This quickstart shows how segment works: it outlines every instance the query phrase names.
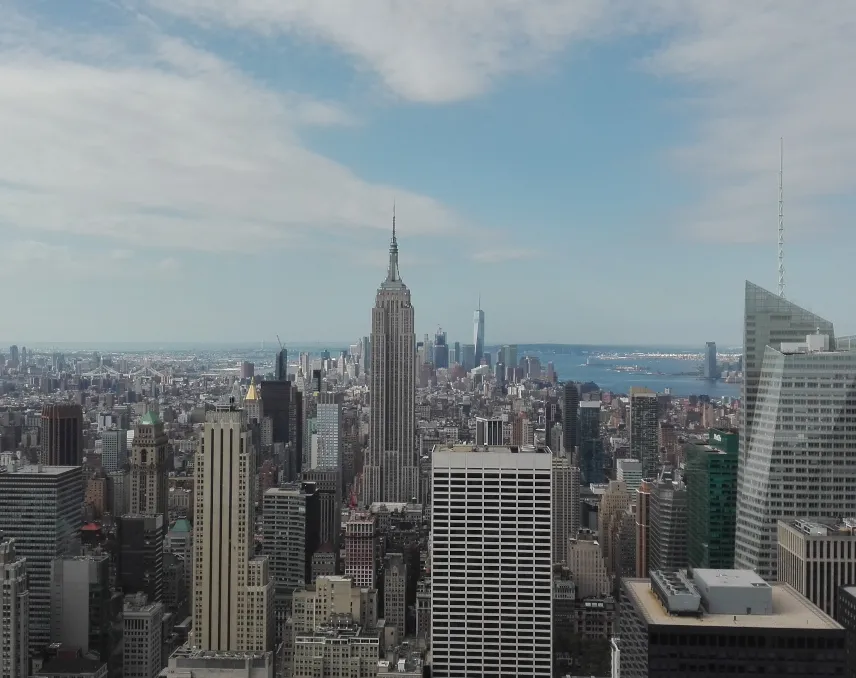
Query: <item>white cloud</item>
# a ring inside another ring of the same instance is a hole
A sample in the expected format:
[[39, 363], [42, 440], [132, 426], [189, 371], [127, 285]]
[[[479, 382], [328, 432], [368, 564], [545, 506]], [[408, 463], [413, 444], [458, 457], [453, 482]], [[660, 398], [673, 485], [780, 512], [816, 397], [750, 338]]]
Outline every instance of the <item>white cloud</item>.
[[354, 124], [350, 116], [331, 103], [267, 89], [222, 60], [137, 21], [112, 38], [40, 30], [29, 22], [0, 11], [0, 24], [14, 29], [0, 29], [0, 211], [0, 227], [105, 236], [133, 245], [250, 252], [307, 238], [314, 229], [388, 228], [389, 208], [395, 198], [407, 208], [407, 231], [416, 234], [461, 227], [461, 220], [430, 197], [362, 180], [348, 169], [305, 148], [299, 139], [303, 126]]
[[483, 263], [492, 264], [536, 258], [537, 254], [535, 250], [520, 248], [499, 248], [480, 251], [472, 254], [472, 259], [479, 263]]
[[654, 38], [656, 47], [639, 61], [646, 73], [687, 85], [686, 113], [695, 125], [689, 141], [674, 148], [671, 155], [681, 176], [696, 178], [702, 197], [679, 220], [692, 237], [745, 241], [775, 238], [778, 137], [786, 137], [786, 219], [789, 237], [813, 233], [841, 215], [818, 206], [826, 197], [856, 193], [856, 178], [851, 167], [856, 145], [856, 74], [850, 65], [856, 61], [856, 15], [849, 0], [814, 2], [797, 0], [574, 0], [434, 0], [428, 2], [304, 0], [142, 0], [152, 6], [203, 25], [243, 30], [274, 38], [281, 35], [330, 44], [378, 75], [390, 91], [412, 101], [440, 103], [473, 97], [489, 89], [497, 79], [536, 68], [575, 44], [643, 35]]

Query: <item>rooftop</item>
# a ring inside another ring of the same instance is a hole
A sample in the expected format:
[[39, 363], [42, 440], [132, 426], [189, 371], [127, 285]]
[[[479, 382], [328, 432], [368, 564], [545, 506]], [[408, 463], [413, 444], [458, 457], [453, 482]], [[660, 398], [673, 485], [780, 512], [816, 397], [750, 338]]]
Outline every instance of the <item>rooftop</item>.
[[810, 537], [833, 537], [837, 538], [846, 537], [856, 537], [856, 518], [846, 517], [841, 520], [822, 518], [782, 520], [778, 521], [786, 527]]
[[[32, 475], [57, 476], [72, 472], [80, 472], [82, 467], [74, 466], [60, 466], [38, 465], [10, 465], [4, 467], [6, 475], [14, 474], [21, 475], [31, 474]], [[0, 473], [0, 477], [5, 474]]]
[[170, 529], [170, 531], [175, 532], [188, 532], [188, 533], [192, 531], [192, 526], [189, 520], [185, 519], [177, 519]]
[[757, 614], [745, 615], [717, 614], [704, 614], [700, 616], [673, 616], [668, 613], [654, 593], [648, 579], [624, 579], [624, 585], [628, 594], [649, 625], [715, 627], [773, 628], [782, 629], [839, 630], [844, 628], [786, 584], [772, 584], [773, 608], [773, 615]]
[[161, 422], [160, 421], [158, 414], [152, 411], [149, 411], [144, 414], [139, 423], [143, 425], [151, 426]]
[[472, 444], [453, 444], [455, 445], [437, 446], [436, 451], [443, 452], [468, 453], [510, 453], [514, 454], [523, 453], [550, 453], [549, 449], [546, 445], [533, 446], [529, 445], [519, 446], [515, 445], [507, 446], [479, 446]]

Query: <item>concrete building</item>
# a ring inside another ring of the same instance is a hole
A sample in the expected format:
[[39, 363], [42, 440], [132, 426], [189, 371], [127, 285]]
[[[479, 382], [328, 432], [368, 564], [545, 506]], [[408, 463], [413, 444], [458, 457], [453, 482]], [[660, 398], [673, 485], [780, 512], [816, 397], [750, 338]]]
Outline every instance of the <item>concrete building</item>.
[[612, 561], [612, 542], [611, 537], [617, 526], [622, 521], [622, 516], [631, 503], [631, 495], [624, 480], [609, 481], [606, 490], [601, 497], [598, 512], [598, 539], [601, 545], [603, 557], [606, 562], [608, 571], [610, 575], [614, 574], [611, 567]]
[[346, 552], [345, 575], [352, 578], [357, 586], [364, 588], [375, 588], [377, 581], [377, 562], [380, 555], [380, 539], [375, 515], [367, 511], [354, 511], [350, 515], [345, 527], [345, 546]]
[[52, 563], [51, 624], [51, 639], [68, 647], [78, 648], [81, 653], [107, 665], [107, 675], [111, 678], [122, 678], [123, 658], [122, 613], [122, 594], [111, 589], [110, 572], [110, 557], [106, 554], [57, 558]]
[[688, 494], [686, 486], [681, 482], [664, 477], [651, 483], [649, 525], [649, 552], [648, 556], [650, 569], [672, 571], [684, 568], [688, 565], [687, 546], [687, 506]]
[[778, 581], [788, 584], [833, 618], [838, 618], [837, 611], [838, 588], [856, 583], [856, 518], [846, 518], [842, 521], [834, 519], [803, 520], [778, 520], [778, 566], [777, 571]]
[[124, 638], [124, 678], [156, 678], [166, 665], [166, 657], [163, 657], [163, 637], [164, 605], [158, 602], [148, 602], [144, 594], [125, 597], [123, 616]]
[[6, 538], [15, 538], [16, 554], [26, 559], [29, 593], [29, 643], [31, 652], [39, 651], [52, 642], [51, 631], [52, 562], [58, 557], [77, 554], [80, 548], [79, 529], [82, 524], [84, 485], [80, 466], [20, 466], [13, 462], [0, 476], [0, 530]]
[[845, 664], [844, 629], [786, 584], [769, 585], [750, 571], [694, 569], [691, 577], [681, 572], [653, 571], [650, 579], [623, 579], [620, 624], [617, 645], [620, 652], [620, 678], [655, 678], [701, 674], [719, 677], [738, 673], [811, 678], [822, 675], [842, 675]]
[[363, 635], [359, 624], [336, 621], [336, 623], [319, 627], [309, 634], [300, 634], [295, 636], [291, 678], [316, 678], [320, 676], [358, 676], [373, 677], [377, 675], [380, 646], [378, 635]]
[[658, 476], [660, 467], [658, 401], [656, 392], [643, 387], [630, 387], [630, 399], [628, 429], [630, 433], [630, 449], [632, 458], [642, 461], [643, 478], [653, 478]]
[[572, 465], [571, 460], [565, 452], [553, 451], [552, 456], [553, 490], [553, 522], [552, 526], [553, 534], [553, 563], [567, 563], [568, 557], [568, 539], [576, 536], [580, 528], [581, 513], [580, 496], [580, 469]]
[[[431, 532], [433, 541], [431, 634], [433, 665], [432, 675], [441, 678], [481, 672], [505, 676], [552, 676], [552, 519], [552, 455], [548, 448], [475, 448], [467, 444], [447, 448], [435, 447], [432, 458], [433, 499]], [[517, 608], [513, 628], [501, 623], [510, 604]], [[465, 512], [457, 509], [459, 501], [471, 507]], [[460, 596], [458, 587], [473, 593], [469, 597]], [[462, 627], [459, 615], [466, 615], [467, 625]]]
[[50, 404], [43, 406], [41, 414], [41, 422], [40, 441], [41, 447], [39, 460], [43, 465], [58, 466], [79, 466], [83, 460], [83, 432], [82, 409], [80, 405], [67, 403], [65, 404]]
[[643, 480], [636, 492], [635, 515], [636, 545], [635, 549], [636, 565], [636, 577], [646, 577], [649, 570], [649, 553], [650, 541], [649, 537], [650, 519], [651, 482]]
[[396, 644], [404, 639], [406, 631], [406, 604], [407, 570], [406, 563], [402, 553], [389, 553], [385, 555], [384, 572], [384, 617], [387, 628], [394, 628], [396, 632]]
[[639, 488], [643, 479], [643, 469], [641, 461], [634, 459], [617, 459], [616, 464], [617, 470], [616, 475], [616, 479], [625, 483], [627, 490], [631, 495], [635, 495], [636, 490]]
[[343, 438], [342, 434], [343, 412], [343, 393], [321, 392], [319, 396], [317, 407], [317, 417], [316, 428], [319, 442], [317, 460], [313, 460], [312, 468], [341, 470], [343, 462]]
[[169, 528], [164, 544], [164, 550], [182, 559], [185, 569], [185, 579], [189, 587], [193, 580], [193, 527], [189, 520], [183, 518], [175, 521]]
[[611, 586], [605, 559], [600, 544], [589, 531], [581, 531], [576, 538], [569, 539], [569, 557], [568, 568], [572, 574], [577, 598], [580, 599], [602, 597], [609, 594]]
[[685, 447], [686, 467], [685, 476], [688, 490], [687, 523], [687, 548], [688, 564], [692, 567], [720, 569], [733, 568], [736, 519], [737, 481], [739, 444], [737, 432], [729, 432], [712, 429], [709, 433], [709, 445], [690, 444]]
[[113, 429], [102, 432], [102, 452], [101, 456], [102, 468], [106, 473], [114, 472], [124, 468], [128, 462], [127, 431], [123, 429]]
[[273, 652], [222, 652], [194, 649], [187, 644], [177, 649], [169, 658], [168, 666], [160, 675], [164, 678], [274, 678], [274, 659]]
[[282, 639], [283, 627], [291, 608], [292, 594], [312, 581], [311, 567], [312, 557], [320, 545], [320, 501], [316, 486], [312, 483], [293, 483], [287, 485], [268, 489], [263, 496], [263, 536], [264, 552], [268, 558], [274, 589], [274, 638], [278, 642]]
[[194, 537], [193, 646], [201, 650], [267, 653], [273, 646], [273, 583], [267, 557], [254, 555], [253, 529], [255, 522], [255, 452], [242, 410], [225, 405], [208, 414], [194, 464], [195, 512]]
[[294, 594], [291, 618], [293, 633], [311, 633], [316, 627], [331, 623], [335, 617], [346, 616], [364, 628], [373, 627], [377, 622], [378, 615], [377, 604], [377, 591], [373, 589], [362, 589], [354, 584], [352, 578], [336, 575], [318, 577], [315, 583]]
[[738, 484], [735, 562], [738, 567], [757, 571], [765, 580], [775, 581], [777, 576], [776, 524], [779, 519], [814, 519], [856, 515], [856, 494], [851, 490], [856, 484], [856, 408], [852, 407], [856, 377], [856, 349], [835, 350], [828, 334], [809, 334], [800, 342], [780, 342], [778, 348], [767, 347], [760, 375], [748, 446], [743, 447], [738, 473]]
[[0, 536], [0, 575], [2, 575], [2, 586], [0, 590], [0, 656], [2, 660], [0, 667], [0, 678], [27, 678], [29, 671], [29, 630], [28, 626], [29, 598], [25, 559], [16, 553], [15, 540], [11, 538]]
[[168, 518], [167, 448], [168, 438], [164, 431], [164, 425], [155, 412], [147, 412], [135, 427], [130, 459], [130, 468], [129, 513], [141, 515], [163, 515], [163, 528], [166, 529]]
[[376, 501], [394, 502], [409, 501], [418, 495], [417, 455], [414, 444], [415, 388], [415, 349], [414, 314], [410, 291], [400, 278], [394, 216], [393, 231], [390, 247], [387, 277], [378, 290], [372, 314], [370, 393], [371, 409], [369, 444], [364, 467], [362, 505], [367, 506]]

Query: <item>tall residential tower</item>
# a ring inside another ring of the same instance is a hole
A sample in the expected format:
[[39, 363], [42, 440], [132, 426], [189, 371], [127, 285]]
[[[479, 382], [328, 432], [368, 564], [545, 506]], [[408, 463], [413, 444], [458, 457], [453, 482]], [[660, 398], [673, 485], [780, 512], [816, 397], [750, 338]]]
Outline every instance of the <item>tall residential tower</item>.
[[369, 446], [363, 478], [363, 502], [366, 506], [376, 501], [393, 502], [406, 502], [417, 494], [417, 466], [414, 442], [415, 388], [415, 354], [414, 311], [409, 290], [400, 278], [398, 262], [398, 248], [395, 231], [395, 218], [393, 215], [393, 231], [389, 252], [389, 262], [387, 276], [378, 290], [372, 314], [370, 393], [371, 399], [371, 420]]

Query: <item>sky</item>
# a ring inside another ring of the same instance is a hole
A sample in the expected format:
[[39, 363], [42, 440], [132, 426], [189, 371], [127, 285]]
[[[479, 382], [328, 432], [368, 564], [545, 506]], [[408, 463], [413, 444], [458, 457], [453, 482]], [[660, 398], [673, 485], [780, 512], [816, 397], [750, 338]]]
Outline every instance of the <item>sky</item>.
[[350, 342], [368, 333], [374, 296], [385, 272], [394, 203], [403, 278], [412, 291], [418, 335], [444, 328], [452, 341], [471, 342], [473, 312], [480, 294], [488, 343], [732, 344], [740, 342], [744, 279], [776, 290], [779, 140], [783, 136], [786, 291], [788, 298], [836, 322], [838, 332], [856, 331], [851, 278], [856, 239], [852, 216], [856, 202], [856, 9], [851, 0], [679, 0], [90, 0], [4, 0], [0, 9], [0, 340], [11, 343], [245, 341]]

